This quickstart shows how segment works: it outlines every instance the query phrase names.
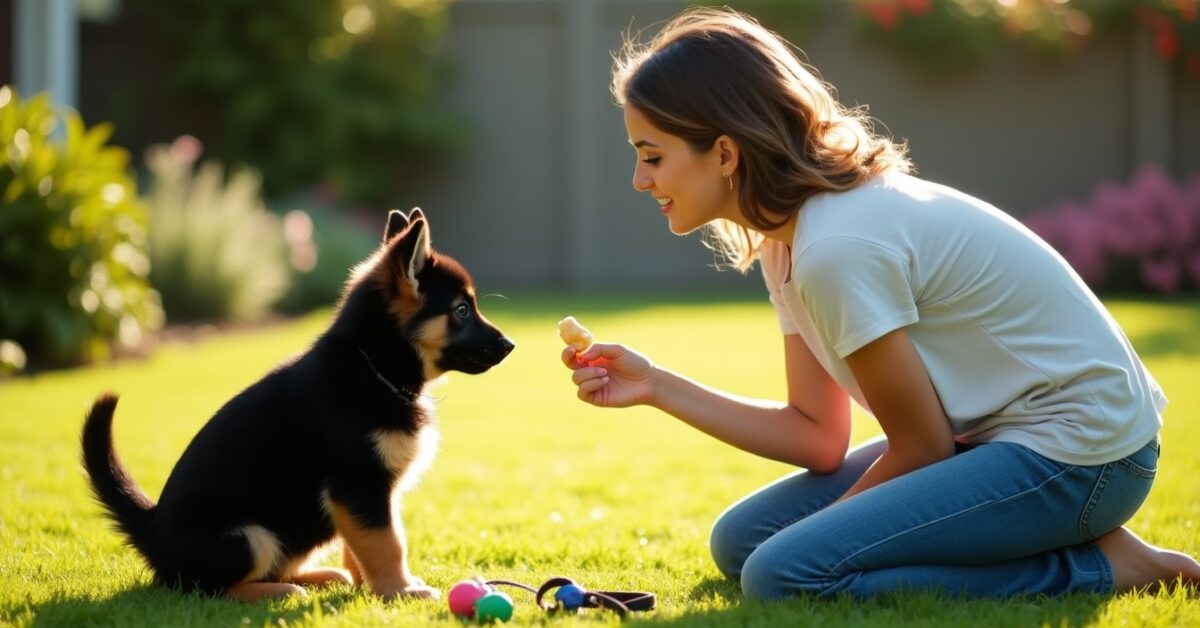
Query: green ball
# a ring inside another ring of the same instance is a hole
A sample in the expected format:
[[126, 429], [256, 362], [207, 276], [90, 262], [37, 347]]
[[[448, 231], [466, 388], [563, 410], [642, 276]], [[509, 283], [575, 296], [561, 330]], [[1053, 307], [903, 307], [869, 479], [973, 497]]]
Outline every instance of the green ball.
[[481, 622], [488, 623], [496, 621], [507, 622], [512, 616], [514, 607], [512, 599], [506, 593], [499, 591], [492, 591], [479, 598], [476, 602], [475, 607], [476, 618]]

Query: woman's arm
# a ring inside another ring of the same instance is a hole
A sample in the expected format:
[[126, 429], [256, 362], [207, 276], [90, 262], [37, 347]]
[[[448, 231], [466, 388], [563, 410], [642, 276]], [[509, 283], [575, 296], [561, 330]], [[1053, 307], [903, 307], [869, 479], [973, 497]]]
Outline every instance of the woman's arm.
[[888, 440], [887, 450], [840, 499], [845, 499], [878, 484], [949, 457], [955, 452], [951, 426], [922, 361], [905, 330], [901, 328], [888, 333], [847, 356], [846, 360], [871, 410], [879, 422]]
[[821, 472], [831, 472], [840, 466], [848, 447], [850, 428], [849, 397], [825, 372], [798, 335], [784, 336], [785, 357], [788, 386], [787, 404], [746, 398], [718, 391], [667, 369], [655, 366], [643, 356], [620, 345], [595, 345], [581, 356], [588, 364], [577, 363], [572, 347], [563, 351], [564, 362], [575, 370], [574, 378], [581, 399], [599, 406], [651, 405], [718, 439], [754, 454]]

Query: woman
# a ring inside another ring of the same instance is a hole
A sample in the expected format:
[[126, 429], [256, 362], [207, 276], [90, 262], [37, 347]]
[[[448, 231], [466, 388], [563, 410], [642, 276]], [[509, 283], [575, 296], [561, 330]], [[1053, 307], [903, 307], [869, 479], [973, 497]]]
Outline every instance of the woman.
[[[929, 588], [973, 596], [1125, 591], [1177, 580], [1200, 582], [1200, 565], [1184, 554], [1153, 548], [1122, 526], [1146, 499], [1157, 467], [1163, 395], [1110, 315], [1061, 257], [1020, 224], [992, 206], [952, 189], [913, 177], [904, 149], [873, 133], [863, 113], [840, 107], [826, 87], [798, 61], [789, 44], [742, 13], [696, 8], [674, 18], [647, 47], [628, 45], [616, 65], [613, 87], [638, 159], [632, 185], [656, 198], [672, 232], [680, 235], [708, 225], [716, 248], [743, 273], [758, 259], [783, 331], [788, 401], [775, 403], [733, 397], [655, 365], [643, 355], [619, 344], [596, 344], [578, 356], [571, 346], [562, 353], [582, 400], [601, 407], [652, 405], [733, 446], [803, 468], [732, 505], [715, 523], [710, 544], [719, 570], [740, 581], [746, 596], [771, 599], [799, 593], [870, 595], [902, 588]], [[885, 435], [848, 452], [851, 398], [877, 418]]]

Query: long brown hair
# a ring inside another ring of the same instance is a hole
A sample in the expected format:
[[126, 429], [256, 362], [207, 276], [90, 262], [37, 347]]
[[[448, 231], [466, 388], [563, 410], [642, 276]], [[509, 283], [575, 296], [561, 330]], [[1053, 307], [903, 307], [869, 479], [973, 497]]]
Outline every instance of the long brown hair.
[[[620, 107], [634, 106], [658, 129], [684, 139], [697, 153], [710, 150], [720, 135], [732, 137], [741, 151], [736, 176], [740, 212], [755, 229], [770, 230], [782, 226], [808, 198], [820, 192], [849, 190], [881, 172], [911, 170], [904, 147], [874, 133], [872, 124], [863, 108], [848, 109], [836, 101], [833, 90], [799, 60], [788, 41], [761, 26], [755, 19], [732, 9], [690, 8], [672, 19], [647, 45], [628, 39], [615, 58], [612, 91]], [[727, 259], [728, 265], [744, 273], [754, 263], [764, 236], [725, 219], [711, 222], [708, 244]]]

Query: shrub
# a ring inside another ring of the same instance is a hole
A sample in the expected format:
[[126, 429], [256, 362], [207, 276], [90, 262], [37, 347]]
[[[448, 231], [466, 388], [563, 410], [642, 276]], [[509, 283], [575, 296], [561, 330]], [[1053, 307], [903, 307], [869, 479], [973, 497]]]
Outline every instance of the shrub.
[[1090, 199], [1084, 202], [1065, 202], [1026, 218], [1026, 224], [1061, 253], [1087, 283], [1097, 290], [1150, 292], [1172, 294], [1188, 289], [1200, 290], [1200, 175], [1185, 183], [1176, 184], [1155, 167], [1144, 167], [1127, 184], [1105, 183], [1098, 186]]
[[439, 100], [448, 73], [436, 54], [445, 26], [446, 0], [255, 0], [141, 0], [179, 58], [169, 84], [182, 96], [216, 108], [217, 135], [207, 139], [215, 155], [227, 163], [248, 163], [262, 172], [266, 194], [273, 199], [315, 183], [331, 183], [347, 201], [380, 204], [390, 197], [390, 183], [404, 156], [425, 155], [459, 143], [461, 120], [449, 113]]
[[161, 294], [168, 320], [175, 322], [251, 321], [263, 318], [290, 287], [290, 273], [280, 220], [266, 209], [260, 194], [260, 178], [251, 168], [233, 168], [226, 182], [221, 165], [211, 160], [193, 169], [201, 150], [199, 140], [185, 135], [169, 146], [156, 144], [147, 150], [146, 161], [151, 177], [147, 199], [150, 209], [150, 237], [151, 281]]
[[0, 336], [24, 348], [32, 365], [65, 366], [107, 356], [113, 347], [132, 348], [140, 343], [143, 331], [157, 329], [163, 320], [157, 294], [147, 280], [150, 265], [146, 256], [146, 208], [139, 202], [126, 150], [106, 144], [112, 129], [105, 123], [87, 129], [78, 114], [70, 109], [56, 113], [44, 94], [23, 102], [13, 87], [0, 87], [0, 234]]

